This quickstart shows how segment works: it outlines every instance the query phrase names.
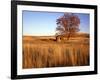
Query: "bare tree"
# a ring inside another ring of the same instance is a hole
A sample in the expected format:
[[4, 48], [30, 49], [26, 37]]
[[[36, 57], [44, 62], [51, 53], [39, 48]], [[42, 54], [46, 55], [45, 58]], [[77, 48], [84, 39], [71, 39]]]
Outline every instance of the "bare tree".
[[66, 35], [69, 40], [69, 37], [79, 31], [79, 28], [80, 20], [78, 16], [72, 13], [64, 13], [64, 15], [59, 18], [58, 18], [56, 22], [57, 22], [57, 26], [56, 31], [57, 31], [56, 35]]

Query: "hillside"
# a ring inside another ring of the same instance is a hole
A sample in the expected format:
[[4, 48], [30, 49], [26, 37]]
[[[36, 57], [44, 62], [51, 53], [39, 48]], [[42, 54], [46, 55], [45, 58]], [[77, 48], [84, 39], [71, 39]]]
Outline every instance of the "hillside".
[[[41, 42], [39, 43], [44, 42], [42, 43], [47, 42], [58, 42], [56, 40], [56, 36], [23, 36], [23, 42]], [[69, 42], [70, 41], [82, 41], [82, 40], [85, 41], [83, 40], [88, 41], [89, 37], [89, 34], [85, 33], [78, 33], [76, 34], [73, 36], [72, 36], [68, 39], [70, 40], [68, 41], [68, 40], [64, 40], [68, 42]], [[63, 41], [63, 42], [64, 42], [65, 41]]]

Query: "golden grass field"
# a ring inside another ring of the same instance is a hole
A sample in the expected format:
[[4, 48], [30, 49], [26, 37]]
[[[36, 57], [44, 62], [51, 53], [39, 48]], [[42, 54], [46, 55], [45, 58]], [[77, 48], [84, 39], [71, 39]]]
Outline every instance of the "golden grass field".
[[38, 68], [55, 67], [59, 67], [76, 66], [84, 66], [89, 65], [89, 37], [86, 36], [82, 37], [73, 37], [75, 38], [71, 37], [69, 40], [61, 41], [63, 42], [58, 42], [54, 39], [56, 38], [52, 36], [47, 37], [43, 36], [42, 37], [38, 36], [39, 37], [31, 36], [23, 36], [23, 67], [24, 69], [29, 68]]

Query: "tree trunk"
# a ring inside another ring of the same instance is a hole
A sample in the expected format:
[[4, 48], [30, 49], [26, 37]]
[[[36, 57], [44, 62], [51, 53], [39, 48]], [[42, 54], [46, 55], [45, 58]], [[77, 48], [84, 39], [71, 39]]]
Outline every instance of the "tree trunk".
[[70, 37], [70, 33], [69, 32], [67, 39], [68, 41]]

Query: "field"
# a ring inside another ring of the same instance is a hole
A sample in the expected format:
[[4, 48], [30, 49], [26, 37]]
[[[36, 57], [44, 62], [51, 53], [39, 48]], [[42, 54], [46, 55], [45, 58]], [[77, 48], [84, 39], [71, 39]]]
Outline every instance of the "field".
[[76, 66], [84, 66], [89, 65], [89, 55], [90, 57], [89, 52], [89, 37], [85, 36], [87, 35], [85, 33], [83, 37], [83, 34], [80, 34], [80, 36], [74, 37], [70, 37], [70, 39], [69, 40], [65, 40], [60, 42], [57, 42], [55, 36], [23, 36], [23, 67], [24, 69], [28, 68], [27, 69], [34, 68], [38, 68], [55, 67], [59, 67]]

